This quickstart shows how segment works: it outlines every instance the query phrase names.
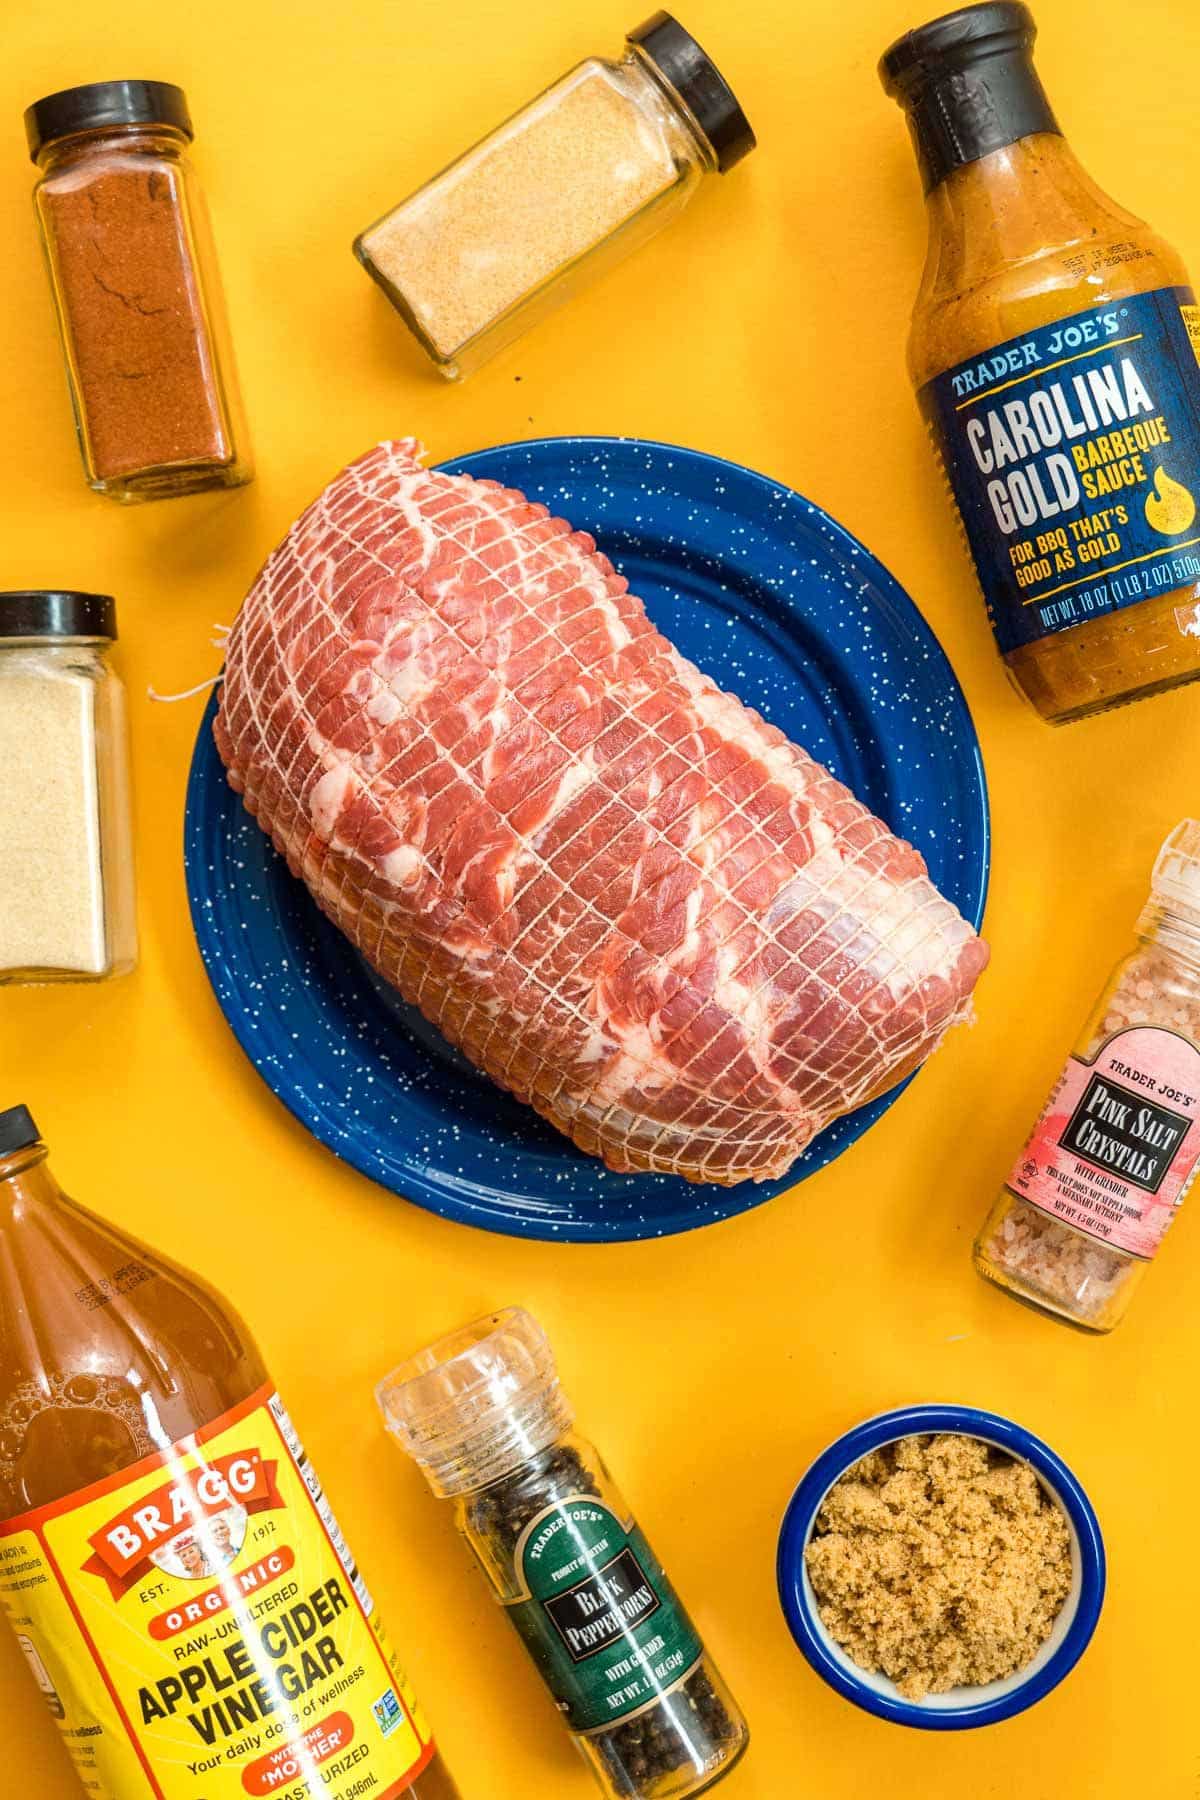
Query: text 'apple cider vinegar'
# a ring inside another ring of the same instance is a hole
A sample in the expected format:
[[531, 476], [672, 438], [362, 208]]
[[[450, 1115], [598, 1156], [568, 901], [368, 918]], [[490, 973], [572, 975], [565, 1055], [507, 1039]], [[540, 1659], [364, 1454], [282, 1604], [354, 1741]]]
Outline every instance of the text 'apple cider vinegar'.
[[246, 1795], [308, 1799], [457, 1800], [423, 1717], [396, 1663], [376, 1607], [254, 1343], [238, 1317], [207, 1286], [65, 1197], [48, 1169], [44, 1145], [25, 1107], [0, 1112], [0, 1599], [88, 1794], [111, 1800], [245, 1800]]

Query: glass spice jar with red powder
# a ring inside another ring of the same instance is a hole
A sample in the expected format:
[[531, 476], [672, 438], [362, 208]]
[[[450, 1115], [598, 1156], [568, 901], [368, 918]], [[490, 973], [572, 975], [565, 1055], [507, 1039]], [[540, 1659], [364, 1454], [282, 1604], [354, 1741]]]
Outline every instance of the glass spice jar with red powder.
[[185, 95], [179, 87], [156, 81], [111, 81], [70, 88], [41, 99], [24, 114], [31, 155], [41, 171], [35, 201], [66, 359], [72, 399], [87, 479], [95, 490], [125, 502], [239, 485], [253, 476], [203, 202], [185, 150], [194, 136]]
[[1087, 1330], [1105, 1333], [1122, 1319], [1140, 1277], [1157, 1250], [1200, 1167], [1200, 821], [1186, 820], [1169, 835], [1154, 866], [1150, 896], [1137, 925], [1137, 945], [1114, 969], [977, 1239], [974, 1254], [978, 1272], [1016, 1297]]

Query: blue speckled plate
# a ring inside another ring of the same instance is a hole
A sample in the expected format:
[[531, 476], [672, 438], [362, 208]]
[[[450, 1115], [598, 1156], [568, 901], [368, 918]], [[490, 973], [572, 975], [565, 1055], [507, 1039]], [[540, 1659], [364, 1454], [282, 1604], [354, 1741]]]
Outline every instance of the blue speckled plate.
[[[989, 834], [986, 789], [978, 744], [964, 699], [941, 649], [907, 596], [875, 558], [819, 508], [757, 473], [697, 452], [636, 440], [573, 437], [507, 445], [455, 460], [445, 467], [514, 484], [595, 535], [679, 649], [831, 767], [865, 802], [922, 851], [939, 886], [977, 926], [986, 894]], [[896, 1099], [899, 1089], [830, 1125], [784, 1180], [698, 1189], [673, 1176], [615, 1176], [477, 1073], [367, 968], [294, 879], [228, 787], [212, 741], [210, 704], [199, 735], [189, 784], [185, 841], [188, 889], [196, 935], [216, 996], [237, 1038], [263, 1079], [317, 1138], [364, 1173], [437, 1214], [510, 1234], [573, 1240], [628, 1240], [688, 1230], [756, 1206], [825, 1166], [867, 1130]]]

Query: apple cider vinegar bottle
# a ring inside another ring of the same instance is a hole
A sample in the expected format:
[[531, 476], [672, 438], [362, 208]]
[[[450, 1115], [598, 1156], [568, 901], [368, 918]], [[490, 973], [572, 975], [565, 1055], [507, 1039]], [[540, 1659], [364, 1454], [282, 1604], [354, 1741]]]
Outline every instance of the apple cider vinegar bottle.
[[21, 1105], [0, 1112], [0, 1601], [88, 1794], [110, 1800], [245, 1800], [245, 1796], [370, 1793], [379, 1800], [458, 1800], [396, 1660], [369, 1590], [253, 1341], [235, 1312], [206, 1285], [71, 1200], [57, 1187], [33, 1118]]

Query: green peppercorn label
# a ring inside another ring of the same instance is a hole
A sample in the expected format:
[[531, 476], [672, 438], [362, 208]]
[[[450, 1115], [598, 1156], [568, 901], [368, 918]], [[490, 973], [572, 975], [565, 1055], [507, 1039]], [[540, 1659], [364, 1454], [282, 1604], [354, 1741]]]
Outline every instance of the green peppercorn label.
[[598, 1731], [656, 1703], [697, 1665], [703, 1649], [687, 1616], [640, 1530], [631, 1522], [623, 1525], [610, 1509], [589, 1495], [568, 1497], [540, 1512], [523, 1530], [515, 1548], [515, 1568], [522, 1590], [510, 1605], [511, 1617], [569, 1725], [577, 1733]]

